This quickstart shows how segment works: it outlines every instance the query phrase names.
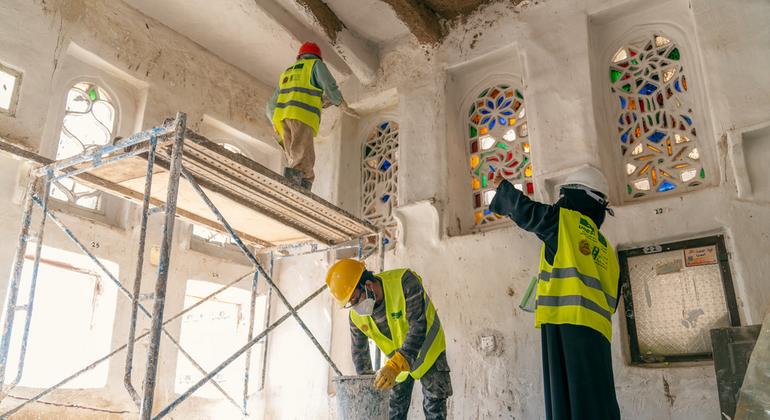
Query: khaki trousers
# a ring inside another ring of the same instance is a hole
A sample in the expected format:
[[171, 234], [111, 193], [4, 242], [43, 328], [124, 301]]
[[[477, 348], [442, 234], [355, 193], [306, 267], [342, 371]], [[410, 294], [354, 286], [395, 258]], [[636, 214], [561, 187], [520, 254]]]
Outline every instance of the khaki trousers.
[[314, 133], [312, 127], [300, 121], [292, 119], [285, 119], [281, 121], [284, 134], [283, 142], [283, 146], [288, 162], [288, 167], [302, 171], [303, 178], [313, 182], [315, 177], [314, 172], [315, 155], [313, 140]]

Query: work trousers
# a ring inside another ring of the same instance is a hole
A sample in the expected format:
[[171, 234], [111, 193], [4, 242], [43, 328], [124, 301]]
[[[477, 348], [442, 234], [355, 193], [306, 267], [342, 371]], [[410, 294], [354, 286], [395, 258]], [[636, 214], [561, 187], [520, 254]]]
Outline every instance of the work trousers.
[[602, 334], [589, 327], [567, 324], [542, 324], [541, 329], [542, 355], [546, 420], [620, 420], [620, 412], [615, 393], [610, 344]]
[[[447, 400], [453, 393], [448, 365], [446, 359], [445, 353], [442, 353], [434, 364], [419, 380], [422, 386], [423, 398], [423, 409], [426, 420], [445, 420], [447, 416]], [[410, 375], [406, 380], [395, 385], [390, 394], [389, 409], [389, 420], [405, 420], [411, 403], [411, 397], [415, 381]]]
[[313, 182], [315, 177], [314, 172], [315, 155], [314, 148], [314, 133], [313, 128], [300, 121], [292, 119], [285, 119], [281, 121], [283, 132], [283, 146], [288, 162], [288, 167], [300, 170], [303, 174], [303, 178]]

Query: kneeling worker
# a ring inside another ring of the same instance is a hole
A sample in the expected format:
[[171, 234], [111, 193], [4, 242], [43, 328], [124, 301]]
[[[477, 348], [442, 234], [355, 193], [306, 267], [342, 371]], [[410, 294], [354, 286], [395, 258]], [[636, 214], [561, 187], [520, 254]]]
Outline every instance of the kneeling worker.
[[426, 420], [447, 419], [447, 398], [452, 395], [449, 366], [447, 362], [444, 332], [435, 308], [423, 287], [421, 278], [409, 269], [390, 270], [375, 275], [367, 270], [363, 262], [350, 259], [341, 259], [329, 269], [326, 280], [330, 292], [341, 306], [351, 309], [350, 318], [352, 357], [358, 375], [373, 373], [369, 350], [369, 339], [373, 340], [379, 349], [389, 357], [384, 366], [377, 372], [374, 385], [379, 389], [392, 389], [390, 395], [389, 416], [391, 420], [406, 419], [415, 380], [420, 380], [424, 396], [423, 407]]

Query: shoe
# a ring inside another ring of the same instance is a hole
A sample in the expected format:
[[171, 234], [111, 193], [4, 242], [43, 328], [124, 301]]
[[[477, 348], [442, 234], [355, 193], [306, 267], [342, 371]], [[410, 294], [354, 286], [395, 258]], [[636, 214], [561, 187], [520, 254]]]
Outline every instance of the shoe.
[[286, 167], [288, 168], [284, 168], [283, 176], [289, 181], [297, 186], [301, 186], [303, 178], [302, 179], [303, 174], [300, 170], [293, 168]]
[[313, 183], [314, 182], [308, 179], [302, 179], [301, 182], [301, 187], [307, 189], [308, 191], [312, 191], [311, 190]]

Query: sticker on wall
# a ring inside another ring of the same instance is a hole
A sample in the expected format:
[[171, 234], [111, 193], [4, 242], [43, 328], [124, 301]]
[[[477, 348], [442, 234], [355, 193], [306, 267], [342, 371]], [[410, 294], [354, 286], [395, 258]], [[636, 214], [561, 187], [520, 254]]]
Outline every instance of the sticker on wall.
[[712, 246], [684, 249], [685, 263], [687, 267], [692, 267], [696, 266], [717, 264], [717, 257], [716, 246]]

